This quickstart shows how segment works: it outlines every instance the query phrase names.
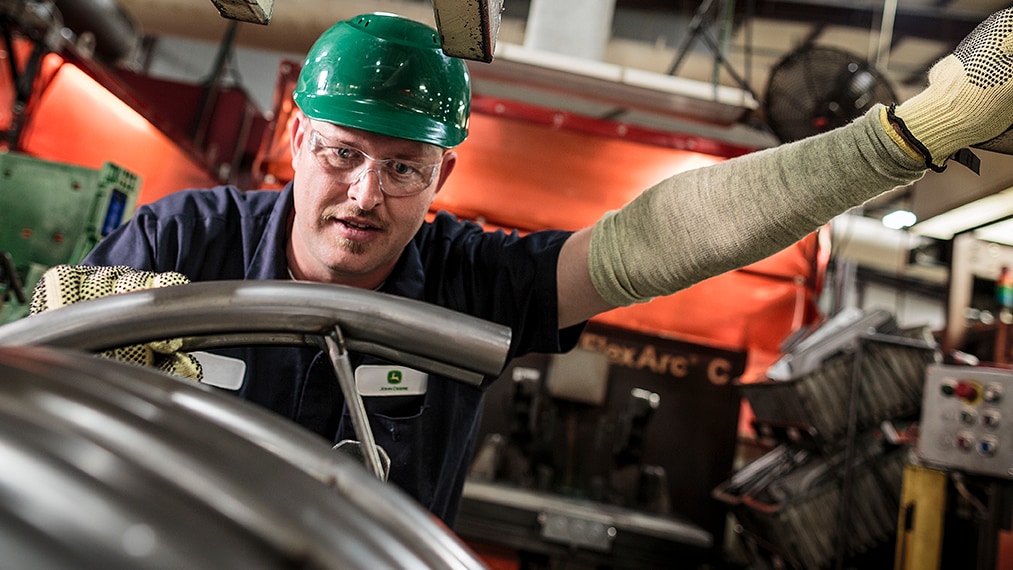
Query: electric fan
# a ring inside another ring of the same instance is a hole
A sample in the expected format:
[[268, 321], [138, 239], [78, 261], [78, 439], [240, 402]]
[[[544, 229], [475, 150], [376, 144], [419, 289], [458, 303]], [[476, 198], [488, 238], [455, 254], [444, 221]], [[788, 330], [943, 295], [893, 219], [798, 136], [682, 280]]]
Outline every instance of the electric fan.
[[895, 101], [895, 94], [884, 76], [862, 58], [843, 50], [809, 44], [787, 55], [774, 66], [769, 76], [764, 107], [767, 122], [774, 134], [783, 142], [790, 142], [844, 125], [864, 113], [876, 103], [888, 104]]

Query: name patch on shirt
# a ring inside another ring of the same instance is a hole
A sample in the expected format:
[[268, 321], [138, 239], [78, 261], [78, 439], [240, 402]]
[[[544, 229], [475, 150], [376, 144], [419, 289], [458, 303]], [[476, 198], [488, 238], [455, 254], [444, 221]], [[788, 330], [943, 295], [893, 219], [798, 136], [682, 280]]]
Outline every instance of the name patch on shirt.
[[246, 367], [246, 363], [240, 359], [199, 351], [188, 353], [200, 362], [203, 372], [202, 383], [229, 390], [237, 390], [243, 385]]
[[383, 396], [416, 395], [425, 394], [427, 389], [428, 374], [411, 368], [393, 365], [361, 365], [355, 371], [355, 378], [357, 388], [361, 396]]

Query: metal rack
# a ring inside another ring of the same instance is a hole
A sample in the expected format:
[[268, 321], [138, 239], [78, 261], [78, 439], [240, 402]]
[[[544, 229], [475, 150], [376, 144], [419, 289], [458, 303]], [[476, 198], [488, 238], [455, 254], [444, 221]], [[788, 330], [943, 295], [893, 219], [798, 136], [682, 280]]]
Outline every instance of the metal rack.
[[715, 497], [731, 506], [740, 523], [744, 537], [796, 568], [841, 568], [846, 557], [860, 555], [888, 541], [895, 534], [901, 482], [908, 449], [885, 441], [875, 433], [882, 422], [910, 417], [919, 410], [925, 367], [939, 360], [939, 353], [927, 329], [901, 331], [887, 312], [856, 312], [839, 315], [786, 350], [785, 358], [770, 369], [767, 381], [742, 386], [744, 395], [754, 409], [756, 432], [778, 444], [773, 450], [740, 471], [713, 492]]

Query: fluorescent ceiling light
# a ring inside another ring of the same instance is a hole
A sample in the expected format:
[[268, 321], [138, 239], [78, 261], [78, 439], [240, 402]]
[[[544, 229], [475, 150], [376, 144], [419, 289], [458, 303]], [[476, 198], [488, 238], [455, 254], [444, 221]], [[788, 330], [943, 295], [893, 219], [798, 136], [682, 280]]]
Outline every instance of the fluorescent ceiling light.
[[1013, 246], [1013, 218], [977, 229], [973, 232], [973, 236], [978, 239], [982, 240], [1006, 245]]
[[917, 234], [937, 239], [948, 240], [959, 233], [984, 226], [994, 220], [1013, 216], [1013, 188], [1009, 188], [1000, 192], [982, 198], [918, 223], [911, 227], [910, 231]]
[[[598, 61], [565, 54], [555, 53], [500, 41], [497, 46], [496, 57], [500, 61], [528, 65], [575, 75], [582, 78], [599, 80], [663, 95], [680, 96], [723, 104], [739, 108], [756, 109], [760, 105], [749, 93], [742, 89], [720, 85]], [[483, 72], [494, 72], [497, 68], [487, 69], [478, 69]]]

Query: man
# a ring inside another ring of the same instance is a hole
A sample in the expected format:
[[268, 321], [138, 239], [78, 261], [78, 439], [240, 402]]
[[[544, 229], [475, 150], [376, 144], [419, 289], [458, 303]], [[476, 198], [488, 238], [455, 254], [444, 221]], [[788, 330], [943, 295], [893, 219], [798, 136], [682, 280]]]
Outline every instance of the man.
[[[294, 180], [281, 192], [243, 192], [227, 187], [177, 193], [139, 209], [130, 222], [104, 240], [84, 262], [90, 266], [124, 265], [155, 272], [178, 272], [195, 281], [230, 279], [297, 279], [353, 286], [419, 299], [510, 326], [513, 332], [511, 357], [530, 352], [558, 352], [572, 349], [585, 320], [603, 311], [669, 294], [704, 279], [780, 251], [851, 206], [922, 176], [926, 168], [939, 168], [959, 149], [995, 138], [1013, 124], [1010, 54], [1013, 50], [1013, 12], [1008, 10], [991, 17], [933, 69], [926, 91], [896, 108], [877, 108], [843, 129], [683, 174], [662, 182], [593, 226], [576, 232], [549, 231], [523, 236], [484, 232], [443, 212], [427, 224], [425, 214], [457, 163], [454, 148], [466, 138], [470, 91], [465, 65], [441, 54], [437, 33], [429, 27], [388, 14], [365, 15], [339, 23], [323, 34], [310, 50], [293, 96], [299, 108], [290, 128]], [[391, 455], [391, 479], [452, 527], [477, 429], [483, 391], [444, 379], [430, 377], [426, 393], [410, 398], [368, 398], [367, 406], [378, 443]], [[239, 396], [274, 410], [335, 441], [355, 437], [325, 356], [307, 348], [253, 348], [233, 352], [248, 364]]]

